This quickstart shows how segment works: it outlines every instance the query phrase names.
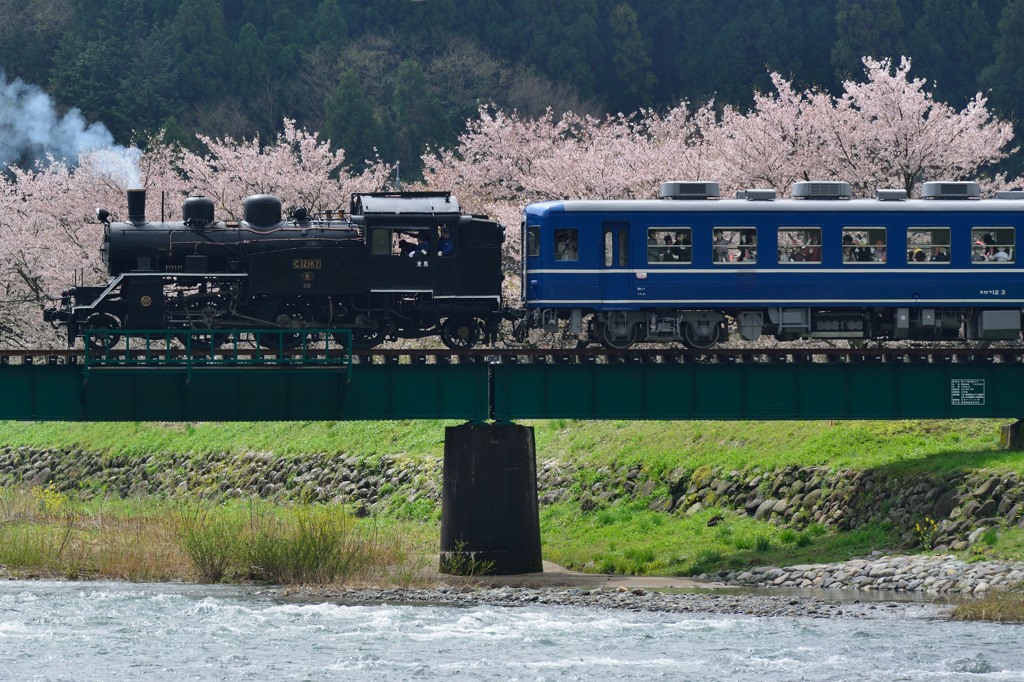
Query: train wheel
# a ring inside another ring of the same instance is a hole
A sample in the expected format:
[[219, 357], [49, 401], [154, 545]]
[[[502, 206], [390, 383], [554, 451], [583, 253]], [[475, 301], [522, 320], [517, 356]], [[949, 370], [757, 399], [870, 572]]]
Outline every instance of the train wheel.
[[622, 350], [627, 349], [633, 345], [637, 340], [639, 333], [639, 326], [635, 324], [629, 324], [624, 333], [617, 333], [619, 330], [613, 330], [611, 326], [607, 324], [600, 325], [599, 340], [602, 346], [611, 349]]
[[442, 326], [441, 339], [445, 346], [454, 350], [463, 350], [471, 348], [480, 340], [480, 325], [478, 321], [469, 317], [447, 318]]
[[279, 332], [259, 334], [259, 344], [265, 348], [279, 352], [296, 348], [302, 345], [307, 338], [309, 332], [295, 328], [299, 326], [305, 326], [305, 321], [300, 304], [289, 300], [281, 306], [275, 321], [283, 329]]
[[102, 351], [111, 349], [120, 342], [122, 335], [113, 331], [121, 328], [121, 323], [116, 317], [107, 313], [97, 313], [90, 316], [83, 325], [85, 329], [98, 332], [89, 336], [88, 343], [89, 349]]
[[288, 331], [274, 332], [272, 331], [259, 334], [259, 345], [269, 350], [280, 352], [297, 348], [301, 346], [308, 336], [306, 332], [292, 332]]
[[711, 348], [723, 339], [723, 331], [720, 324], [699, 325], [700, 327], [692, 323], [685, 324], [683, 332], [683, 342], [686, 347], [698, 350], [705, 350]]
[[[378, 327], [377, 329], [363, 328], [355, 328], [351, 329], [351, 341], [353, 350], [369, 350], [379, 345], [384, 342], [386, 335], [384, 328]], [[338, 343], [347, 343], [347, 337], [343, 334], [336, 334], [334, 337]]]

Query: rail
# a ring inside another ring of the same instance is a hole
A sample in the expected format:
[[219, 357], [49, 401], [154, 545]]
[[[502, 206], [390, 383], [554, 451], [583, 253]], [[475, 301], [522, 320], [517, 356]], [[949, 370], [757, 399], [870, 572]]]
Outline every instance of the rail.
[[[601, 348], [569, 349], [500, 349], [490, 348], [450, 350], [445, 348], [351, 349], [348, 344], [311, 341], [297, 348], [270, 349], [258, 346], [250, 339], [237, 337], [230, 332], [230, 342], [210, 353], [204, 345], [193, 350], [172, 335], [171, 344], [167, 344], [167, 334], [160, 332], [152, 336], [161, 338], [161, 343], [135, 343], [86, 352], [81, 349], [0, 349], [0, 365], [79, 365], [88, 362], [94, 367], [101, 361], [110, 366], [146, 366], [165, 361], [172, 365], [253, 365], [334, 366], [346, 364], [362, 365], [541, 364], [557, 365], [624, 364], [768, 364], [772, 365], [831, 364], [1024, 364], [1024, 347], [976, 349], [954, 348], [884, 348], [872, 349], [794, 348], [692, 350], [676, 348], [610, 350]], [[273, 334], [292, 334], [287, 330], [269, 330]], [[196, 330], [193, 336], [206, 337], [208, 332]], [[240, 334], [252, 334], [251, 330], [242, 330]], [[346, 329], [331, 334], [347, 333]]]

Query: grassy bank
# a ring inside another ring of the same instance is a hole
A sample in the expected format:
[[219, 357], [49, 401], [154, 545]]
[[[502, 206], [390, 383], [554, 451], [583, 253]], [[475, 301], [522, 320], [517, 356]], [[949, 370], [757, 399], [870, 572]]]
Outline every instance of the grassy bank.
[[11, 576], [54, 575], [69, 578], [104, 578], [137, 581], [256, 581], [278, 584], [380, 584], [413, 586], [423, 582], [432, 558], [436, 558], [436, 527], [406, 522], [399, 527], [385, 519], [355, 519], [342, 506], [278, 506], [256, 500], [217, 505], [191, 500], [114, 500], [99, 498], [81, 502], [50, 487], [8, 487], [0, 490], [0, 563]]
[[[1, 533], [43, 533], [36, 541], [13, 543], [37, 547], [20, 557], [0, 556], [0, 564], [25, 570], [47, 566], [68, 574], [98, 574], [131, 579], [159, 579], [206, 573], [206, 578], [258, 578], [266, 557], [256, 561], [250, 552], [274, 532], [300, 538], [313, 524], [351, 542], [361, 537], [379, 572], [392, 569], [396, 580], [409, 573], [408, 556], [437, 558], [438, 508], [417, 507], [417, 514], [377, 511], [373, 521], [338, 520], [312, 506], [278, 507], [260, 502], [195, 509], [183, 501], [135, 500], [66, 501], [74, 516], [54, 515], [52, 506], [35, 499], [45, 516], [33, 518], [26, 510], [28, 491], [8, 492], [22, 509], [0, 521]], [[581, 422], [556, 420], [534, 422], [539, 462], [571, 462], [582, 468], [581, 489], [603, 469], [642, 465], [647, 475], [708, 466], [775, 470], [793, 466], [883, 470], [894, 474], [977, 470], [1024, 472], [1024, 452], [998, 449], [999, 420], [863, 422]], [[691, 516], [649, 510], [643, 498], [585, 510], [573, 500], [543, 506], [541, 513], [544, 558], [574, 569], [610, 573], [693, 575], [750, 566], [841, 561], [880, 549], [903, 549], [897, 530], [882, 524], [841, 533], [816, 523], [797, 531], [710, 506]], [[146, 459], [172, 453], [192, 453], [196, 458], [215, 453], [267, 452], [282, 458], [315, 452], [363, 458], [388, 457], [440, 464], [447, 421], [376, 423], [199, 423], [93, 424], [0, 422], [0, 447], [55, 448], [99, 452], [113, 456]], [[969, 558], [1024, 560], [1024, 530], [998, 527], [964, 553]], [[230, 546], [234, 554], [221, 562], [195, 560], [204, 540], [218, 538], [213, 547]], [[190, 555], [186, 542], [190, 528], [196, 531]]]
[[[709, 464], [737, 468], [756, 465], [768, 470], [789, 466], [822, 466], [862, 469], [886, 467], [896, 471], [948, 471], [987, 468], [1024, 472], [1024, 452], [998, 449], [1000, 420], [753, 422], [583, 422], [564, 420], [522, 422], [535, 427], [538, 459], [571, 461], [590, 466], [641, 464], [654, 473], [679, 467], [695, 468]], [[269, 452], [279, 457], [318, 452], [370, 457], [399, 454], [414, 459], [437, 459], [443, 452], [444, 428], [459, 422], [409, 421], [401, 422], [131, 423], [0, 422], [0, 447], [67, 448], [137, 457], [166, 453], [218, 453]]]

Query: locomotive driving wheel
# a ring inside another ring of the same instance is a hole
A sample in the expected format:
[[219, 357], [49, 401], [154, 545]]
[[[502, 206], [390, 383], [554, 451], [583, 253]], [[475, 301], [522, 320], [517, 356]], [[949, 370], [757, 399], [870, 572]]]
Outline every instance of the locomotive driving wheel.
[[302, 307], [298, 302], [290, 301], [280, 305], [275, 321], [278, 326], [283, 328], [283, 332], [275, 333], [260, 334], [259, 344], [269, 350], [280, 351], [290, 350], [301, 346], [308, 336], [308, 332], [301, 328], [305, 326], [305, 319], [302, 313]]
[[471, 348], [480, 340], [480, 323], [472, 317], [455, 317], [446, 319], [442, 326], [441, 333], [441, 339], [445, 346], [454, 350], [463, 350]]
[[185, 329], [174, 336], [182, 345], [199, 353], [210, 353], [225, 344], [228, 340], [228, 335], [224, 333], [217, 333], [210, 329], [214, 320], [219, 315], [219, 309], [209, 302], [193, 301], [185, 306], [184, 313], [186, 317], [183, 323]]
[[89, 335], [88, 342], [88, 349], [93, 350], [106, 351], [114, 347], [120, 342], [122, 335], [113, 331], [121, 328], [121, 323], [117, 318], [108, 313], [96, 313], [88, 317], [84, 325], [85, 329], [96, 332]]
[[[385, 341], [387, 333], [386, 329], [384, 325], [380, 325], [376, 328], [362, 327], [355, 327], [350, 330], [352, 350], [369, 350], [379, 345]], [[334, 335], [335, 341], [342, 344], [347, 343], [346, 335], [338, 333]]]

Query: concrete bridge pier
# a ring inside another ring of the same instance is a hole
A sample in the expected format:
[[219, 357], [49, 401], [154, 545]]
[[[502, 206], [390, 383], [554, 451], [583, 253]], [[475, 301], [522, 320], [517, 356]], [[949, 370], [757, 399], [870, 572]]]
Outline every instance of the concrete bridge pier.
[[533, 428], [514, 424], [470, 423], [446, 428], [443, 469], [440, 569], [442, 573], [461, 575], [505, 575], [542, 571], [542, 564], [537, 492], [535, 443]]
[[1021, 449], [1024, 445], [1024, 420], [1018, 419], [1012, 423], [1001, 427], [1000, 442], [1001, 449]]

